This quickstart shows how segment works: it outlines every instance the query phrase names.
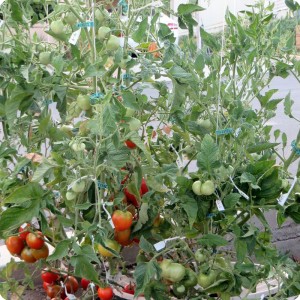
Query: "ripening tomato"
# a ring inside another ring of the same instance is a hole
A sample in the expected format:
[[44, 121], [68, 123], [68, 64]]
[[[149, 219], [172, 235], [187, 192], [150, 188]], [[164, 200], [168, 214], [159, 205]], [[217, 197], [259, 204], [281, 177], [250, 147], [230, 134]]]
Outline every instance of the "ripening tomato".
[[84, 290], [88, 290], [87, 289], [90, 283], [90, 281], [84, 278], [82, 278], [81, 281], [81, 286]]
[[47, 283], [51, 284], [59, 280], [60, 276], [59, 274], [55, 273], [50, 270], [48, 271], [43, 271], [41, 275], [43, 281]]
[[65, 280], [65, 285], [68, 293], [76, 293], [77, 289], [78, 291], [79, 285], [79, 284], [76, 278], [72, 276], [68, 276]]
[[47, 245], [45, 244], [41, 247], [43, 248], [37, 249], [32, 249], [32, 255], [33, 255], [35, 259], [39, 260], [40, 259], [44, 259], [48, 257], [49, 253], [49, 249]]
[[45, 291], [46, 291], [49, 285], [53, 285], [52, 284], [45, 282], [43, 282], [43, 287]]
[[56, 298], [56, 297], [61, 295], [61, 287], [58, 285], [49, 285], [46, 290], [46, 293], [48, 297], [52, 298]]
[[156, 42], [151, 42], [148, 47], [148, 51], [152, 53], [150, 54], [152, 54], [154, 58], [159, 58], [161, 55], [159, 51], [155, 51], [159, 48], [158, 47]]
[[112, 299], [114, 294], [113, 295], [113, 291], [111, 287], [109, 286], [107, 287], [103, 287], [105, 288], [99, 287], [97, 292], [100, 299], [101, 300], [110, 300]]
[[42, 248], [44, 244], [44, 240], [43, 239], [44, 237], [42, 233], [38, 231], [37, 231], [33, 233], [30, 232], [26, 237], [26, 242], [29, 247], [33, 249], [40, 249]]
[[125, 142], [126, 146], [130, 149], [135, 149], [136, 148], [136, 144], [130, 140], [126, 140]]
[[120, 210], [115, 210], [112, 216], [112, 221], [117, 231], [122, 231], [126, 230], [130, 228], [132, 224], [133, 218], [132, 214], [128, 211], [124, 212]]
[[19, 237], [24, 241], [26, 241], [26, 237], [29, 233], [28, 229], [29, 229], [31, 225], [28, 223], [23, 224], [21, 227], [20, 227], [18, 231], [19, 231]]
[[128, 230], [119, 231], [115, 230], [114, 235], [115, 240], [121, 245], [123, 246], [127, 246], [131, 244], [132, 242], [132, 240], [130, 240], [131, 230], [132, 229], [126, 229]]
[[25, 246], [23, 240], [18, 236], [12, 236], [8, 238], [7, 238], [5, 242], [7, 248], [12, 255], [20, 255], [20, 254]]
[[22, 251], [21, 253], [21, 257], [24, 261], [28, 263], [32, 263], [36, 262], [36, 260], [32, 253], [32, 249], [26, 246]]

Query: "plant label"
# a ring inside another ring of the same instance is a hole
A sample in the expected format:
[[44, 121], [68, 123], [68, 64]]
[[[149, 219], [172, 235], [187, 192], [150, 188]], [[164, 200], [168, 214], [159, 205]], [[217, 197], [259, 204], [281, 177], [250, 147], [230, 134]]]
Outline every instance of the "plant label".
[[165, 241], [161, 241], [155, 244], [154, 245], [155, 250], [158, 251], [159, 251], [165, 248], [166, 246], [166, 242]]
[[224, 211], [225, 209], [223, 204], [221, 200], [219, 199], [217, 200], [216, 201], [216, 205], [218, 210], [220, 211]]
[[247, 200], [251, 199], [249, 197], [249, 196], [239, 189], [236, 185], [231, 177], [230, 178], [229, 176], [230, 180], [240, 195], [246, 199]]
[[[0, 20], [0, 26], [1, 28], [4, 24], [4, 21], [2, 20]], [[0, 1], [1, 1], [2, 0], [0, 0]], [[0, 5], [1, 5], [1, 4], [0, 3]]]
[[80, 29], [72, 33], [72, 34], [69, 40], [69, 43], [73, 45], [77, 45], [76, 44], [80, 36], [81, 31], [81, 27]]
[[278, 200], [278, 204], [282, 206], [284, 206], [287, 200], [295, 185], [297, 181], [297, 176], [295, 176], [295, 177], [288, 192], [284, 194], [281, 195]]

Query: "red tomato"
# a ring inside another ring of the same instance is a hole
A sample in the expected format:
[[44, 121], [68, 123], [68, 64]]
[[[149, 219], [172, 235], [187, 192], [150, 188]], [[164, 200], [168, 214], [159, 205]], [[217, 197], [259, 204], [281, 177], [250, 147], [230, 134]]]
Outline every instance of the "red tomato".
[[65, 285], [68, 293], [74, 293], [78, 290], [79, 286], [79, 284], [76, 278], [72, 276], [68, 276], [65, 280]]
[[142, 195], [146, 194], [149, 190], [147, 184], [146, 185], [146, 181], [143, 177], [142, 180], [140, 190], [140, 194]]
[[29, 247], [33, 249], [41, 249], [43, 247], [44, 243], [43, 237], [44, 237], [42, 233], [38, 231], [34, 233], [29, 233], [26, 238], [26, 242]]
[[137, 243], [138, 245], [140, 242], [141, 241], [137, 238], [133, 238], [133, 242]]
[[32, 254], [32, 249], [26, 246], [22, 251], [21, 253], [21, 257], [24, 261], [28, 263], [32, 263], [36, 262], [36, 260]]
[[115, 230], [114, 235], [115, 240], [121, 245], [123, 246], [127, 246], [131, 244], [133, 242], [130, 239], [131, 229], [126, 229], [128, 230], [120, 231]]
[[35, 259], [39, 260], [40, 259], [44, 259], [48, 257], [49, 253], [49, 249], [47, 245], [45, 244], [44, 244], [41, 249], [32, 249], [32, 254], [35, 258]]
[[50, 271], [42, 271], [42, 272], [41, 276], [43, 281], [47, 283], [51, 284], [59, 280], [60, 276], [60, 275], [55, 273]]
[[49, 285], [46, 290], [46, 295], [47, 293], [48, 297], [57, 299], [56, 297], [61, 295], [61, 287], [58, 285]]
[[81, 281], [81, 286], [84, 290], [88, 290], [87, 289], [90, 283], [90, 281], [84, 278], [82, 278]]
[[19, 228], [18, 232], [19, 230], [19, 237], [24, 241], [26, 241], [26, 237], [29, 233], [30, 232], [26, 229], [30, 228], [30, 225], [31, 224], [27, 223], [23, 225]]
[[97, 292], [100, 299], [101, 300], [110, 300], [112, 299], [114, 294], [113, 295], [113, 291], [111, 287], [109, 286], [107, 287], [103, 287], [105, 288], [99, 287]]
[[130, 149], [135, 149], [136, 148], [136, 144], [130, 140], [126, 140], [125, 142], [126, 146]]
[[7, 238], [5, 242], [7, 248], [12, 255], [20, 255], [20, 254], [25, 246], [23, 241], [20, 237], [16, 236], [12, 236], [8, 238]]
[[130, 228], [132, 224], [133, 218], [132, 214], [128, 211], [124, 212], [120, 210], [115, 210], [112, 216], [112, 220], [116, 230], [118, 231], [122, 231], [126, 230]]
[[134, 295], [135, 291], [135, 285], [131, 283], [128, 284], [124, 287], [122, 291], [129, 294]]
[[123, 188], [125, 189], [123, 191], [126, 197], [128, 203], [132, 203], [132, 205], [136, 206], [134, 207], [138, 207], [140, 206], [138, 200], [137, 201], [136, 196], [130, 193], [127, 188]]

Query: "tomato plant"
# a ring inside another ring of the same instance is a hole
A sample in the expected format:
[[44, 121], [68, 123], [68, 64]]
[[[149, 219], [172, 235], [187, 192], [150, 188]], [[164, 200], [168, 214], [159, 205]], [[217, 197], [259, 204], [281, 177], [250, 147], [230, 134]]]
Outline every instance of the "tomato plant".
[[60, 276], [60, 275], [55, 272], [51, 272], [51, 269], [50, 271], [46, 270], [47, 271], [43, 271], [41, 275], [42, 280], [47, 283], [51, 284], [59, 280]]
[[[288, 219], [300, 223], [299, 194], [299, 173], [295, 165], [299, 159], [300, 132], [284, 133], [284, 127], [273, 127], [273, 117], [281, 107], [292, 128], [300, 128], [293, 104], [293, 94], [277, 94], [275, 79], [299, 77], [300, 64], [295, 58], [292, 35], [289, 39], [282, 38], [279, 20], [275, 20], [272, 5], [257, 3], [235, 15], [228, 11], [225, 16], [226, 28], [220, 37], [197, 27], [195, 17], [204, 9], [195, 2], [179, 4], [177, 12], [170, 10], [167, 0], [160, 7], [138, 0], [126, 10], [126, 1], [107, 5], [100, 1], [88, 1], [84, 7], [80, 1], [49, 2], [42, 4], [44, 13], [36, 12], [29, 3], [19, 0], [12, 0], [1, 3], [1, 17], [5, 22], [0, 28], [1, 35], [0, 110], [1, 139], [0, 150], [0, 238], [5, 240], [9, 251], [25, 260], [17, 265], [12, 260], [0, 275], [5, 277], [3, 291], [16, 292], [17, 286], [10, 276], [14, 268], [27, 268], [26, 264], [41, 259], [34, 267], [50, 268], [45, 274], [44, 285], [50, 297], [65, 297], [58, 281], [65, 281], [68, 291], [74, 292], [78, 287], [77, 278], [98, 284], [101, 292], [109, 275], [118, 273], [127, 263], [126, 252], [138, 253], [131, 278], [136, 294], [143, 294], [149, 299], [191, 298], [206, 299], [214, 292], [222, 299], [240, 295], [244, 289], [252, 290], [272, 274], [281, 282], [278, 299], [286, 299], [292, 294], [299, 294], [299, 267], [286, 257], [282, 256], [272, 245], [272, 227], [265, 212], [275, 211], [278, 228]], [[176, 39], [173, 30], [161, 22], [162, 11], [178, 21], [178, 25], [188, 29], [189, 37]], [[197, 49], [193, 41], [194, 27], [201, 36], [201, 49]], [[109, 299], [115, 285], [113, 281], [106, 291]], [[41, 34], [32, 32], [36, 26], [41, 26]], [[48, 254], [48, 244], [54, 247], [53, 254]], [[68, 277], [53, 275], [51, 270]], [[202, 289], [195, 288], [196, 279]], [[283, 274], [289, 274], [288, 282]]]

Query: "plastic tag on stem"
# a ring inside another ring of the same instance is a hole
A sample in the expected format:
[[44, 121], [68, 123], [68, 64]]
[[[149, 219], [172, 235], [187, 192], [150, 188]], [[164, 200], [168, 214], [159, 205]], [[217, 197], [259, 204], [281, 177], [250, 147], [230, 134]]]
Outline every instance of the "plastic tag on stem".
[[102, 206], [108, 217], [108, 220], [112, 228], [114, 229], [115, 227], [112, 221], [112, 218], [110, 214], [106, 208], [105, 205], [104, 201], [102, 205]]
[[295, 176], [295, 177], [288, 192], [284, 194], [281, 195], [278, 199], [278, 204], [282, 206], [284, 206], [284, 205], [293, 189], [297, 181], [297, 176]]
[[168, 242], [174, 240], [180, 239], [181, 240], [185, 239], [185, 237], [172, 237], [174, 238], [169, 238], [159, 242], [155, 244], [154, 245], [154, 249], [155, 247], [156, 251], [159, 251], [165, 248], [167, 243]]
[[76, 44], [80, 36], [81, 31], [81, 27], [80, 29], [73, 32], [69, 40], [69, 43], [73, 45], [77, 45]]

